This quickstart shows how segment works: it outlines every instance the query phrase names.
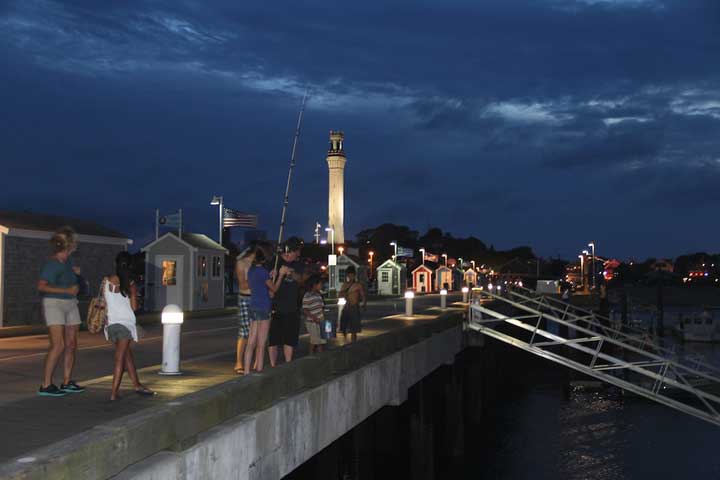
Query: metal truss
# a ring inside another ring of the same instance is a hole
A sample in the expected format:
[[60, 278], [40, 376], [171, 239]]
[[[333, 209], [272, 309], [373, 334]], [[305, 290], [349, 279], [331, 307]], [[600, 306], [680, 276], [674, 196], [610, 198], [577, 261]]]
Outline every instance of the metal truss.
[[519, 304], [528, 306], [535, 310], [550, 313], [561, 320], [578, 323], [605, 336], [636, 347], [644, 351], [657, 354], [665, 358], [670, 358], [686, 367], [706, 373], [714, 377], [720, 378], [720, 368], [705, 362], [701, 355], [694, 354], [685, 356], [676, 351], [675, 348], [668, 348], [660, 344], [660, 339], [642, 329], [628, 325], [623, 325], [619, 329], [612, 326], [613, 322], [608, 318], [591, 311], [556, 298], [536, 293], [528, 289], [515, 287], [506, 291], [506, 295]]
[[[545, 302], [538, 308], [536, 303], [525, 301], [519, 302], [510, 296], [506, 297], [483, 291], [478, 291], [470, 308], [468, 327], [486, 335], [623, 389], [714, 424], [720, 426], [720, 398], [706, 390], [720, 387], [720, 378], [705, 370], [693, 368], [672, 358], [663, 357], [651, 348], [640, 348], [636, 341], [627, 341], [628, 334], [598, 328], [597, 321], [585, 316], [568, 314], [562, 319], [556, 309], [548, 309]], [[512, 317], [499, 311], [513, 310]], [[492, 301], [487, 303], [478, 302], [483, 297]]]

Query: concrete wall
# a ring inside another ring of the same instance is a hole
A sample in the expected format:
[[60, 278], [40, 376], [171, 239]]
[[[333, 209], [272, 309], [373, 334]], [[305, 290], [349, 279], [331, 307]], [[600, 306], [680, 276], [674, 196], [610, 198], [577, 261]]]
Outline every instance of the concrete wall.
[[277, 403], [265, 410], [237, 417], [198, 436], [197, 443], [186, 450], [177, 452], [161, 452], [133, 466], [114, 478], [118, 480], [193, 479], [277, 479], [289, 473], [384, 406], [401, 404], [406, 398], [408, 388], [444, 364], [452, 363], [462, 347], [460, 326], [432, 336], [426, 340], [350, 373]]
[[238, 381], [233, 380], [109, 422], [27, 454], [35, 459], [31, 463], [9, 462], [0, 466], [0, 478], [18, 480], [55, 480], [75, 478], [165, 479], [277, 478], [289, 472], [383, 406], [399, 404], [405, 400], [408, 388], [441, 365], [451, 363], [462, 347], [462, 311], [449, 311], [434, 319], [406, 325], [341, 348], [333, 349], [317, 356], [305, 357]]
[[[36, 288], [42, 267], [52, 253], [49, 243], [46, 239], [28, 238], [4, 235], [4, 269], [2, 273], [3, 290], [3, 326], [44, 324], [40, 303], [40, 296]], [[98, 244], [81, 242], [73, 256], [75, 264], [81, 267], [83, 277], [90, 282], [91, 293], [96, 294], [102, 277], [113, 273], [115, 256], [121, 251], [125, 250], [124, 246]], [[87, 301], [82, 301], [80, 307], [81, 314], [84, 318], [87, 308]]]

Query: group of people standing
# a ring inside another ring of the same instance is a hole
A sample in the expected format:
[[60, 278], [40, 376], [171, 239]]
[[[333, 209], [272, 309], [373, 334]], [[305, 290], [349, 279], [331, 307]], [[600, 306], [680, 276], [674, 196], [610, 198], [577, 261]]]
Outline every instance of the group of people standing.
[[[78, 247], [77, 235], [71, 227], [61, 227], [50, 239], [52, 254], [42, 268], [37, 286], [42, 298], [41, 302], [43, 314], [48, 329], [49, 347], [44, 366], [44, 375], [38, 394], [42, 396], [57, 397], [84, 392], [85, 388], [72, 379], [77, 348], [79, 329], [81, 322], [77, 296], [83, 282], [80, 268], [75, 265], [71, 256]], [[104, 278], [100, 286], [106, 305], [107, 320], [104, 330], [106, 339], [115, 344], [113, 376], [110, 401], [120, 399], [119, 390], [124, 371], [128, 373], [137, 394], [150, 397], [156, 393], [144, 386], [138, 378], [130, 343], [138, 340], [135, 312], [137, 308], [137, 291], [132, 272], [132, 256], [127, 252], [120, 252], [115, 259], [115, 274]], [[63, 358], [64, 374], [60, 388], [53, 383], [53, 376], [61, 357]]]
[[[285, 362], [291, 362], [299, 341], [301, 323], [303, 316], [310, 339], [310, 353], [321, 352], [327, 341], [322, 334], [324, 326], [324, 302], [322, 297], [323, 279], [319, 273], [309, 274], [300, 259], [302, 241], [292, 236], [282, 246], [278, 257], [275, 261], [271, 260], [271, 251], [269, 245], [259, 244], [250, 247], [239, 255], [236, 264], [236, 274], [239, 286], [238, 307], [238, 336], [234, 371], [239, 374], [249, 374], [252, 370], [263, 371], [266, 345], [271, 366], [276, 366], [280, 348]], [[348, 300], [341, 319], [341, 331], [346, 334], [350, 333], [352, 342], [357, 341], [357, 335], [361, 330], [361, 307], [367, 304], [365, 289], [356, 279], [354, 270], [348, 269], [346, 280], [338, 294]]]
[[[260, 244], [250, 247], [239, 256], [236, 265], [236, 275], [239, 283], [238, 314], [239, 321], [235, 373], [248, 374], [253, 370], [263, 372], [266, 347], [271, 366], [276, 366], [281, 348], [284, 361], [291, 362], [298, 344], [302, 318], [310, 337], [310, 353], [321, 352], [327, 341], [322, 333], [325, 327], [324, 302], [322, 297], [323, 279], [319, 273], [309, 274], [300, 259], [302, 241], [293, 236], [284, 243], [277, 258], [273, 260], [270, 245]], [[77, 296], [83, 283], [80, 268], [75, 265], [71, 256], [77, 248], [77, 235], [71, 227], [63, 227], [49, 239], [53, 253], [42, 268], [37, 288], [42, 297], [42, 308], [49, 335], [49, 346], [39, 395], [57, 397], [86, 391], [72, 377], [75, 364], [79, 329], [81, 322]], [[100, 287], [107, 311], [107, 319], [104, 331], [106, 339], [115, 345], [113, 376], [110, 401], [118, 400], [123, 375], [126, 371], [133, 384], [135, 393], [148, 396], [156, 394], [139, 381], [131, 345], [138, 340], [135, 311], [138, 307], [137, 290], [132, 270], [132, 256], [127, 252], [120, 252], [115, 259], [115, 274], [104, 278]], [[340, 322], [340, 331], [355, 341], [361, 329], [361, 307], [367, 304], [365, 289], [356, 279], [355, 271], [350, 268], [338, 295], [347, 299]], [[62, 357], [64, 368], [63, 381], [59, 387], [54, 384], [53, 375]]]

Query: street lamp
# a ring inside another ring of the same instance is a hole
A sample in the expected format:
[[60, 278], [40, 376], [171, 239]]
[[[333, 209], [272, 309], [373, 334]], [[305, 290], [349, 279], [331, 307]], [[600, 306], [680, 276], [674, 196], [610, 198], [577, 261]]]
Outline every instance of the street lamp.
[[581, 271], [580, 273], [581, 275], [582, 289], [585, 290], [584, 268], [584, 255], [580, 254], [582, 255], [579, 255], [580, 261], [580, 265]]
[[421, 252], [422, 256], [422, 264], [424, 265], [425, 260], [425, 256], [426, 250], [424, 248], [420, 248], [419, 251]]
[[444, 258], [445, 262], [444, 261], [445, 266], [447, 266], [448, 256], [448, 255], [443, 253], [441, 256]]
[[334, 234], [335, 232], [333, 227], [328, 226], [328, 227], [325, 228], [325, 231], [330, 233], [331, 241], [331, 251], [333, 252], [335, 251], [334, 246]]
[[395, 262], [397, 257], [398, 247], [397, 242], [393, 241], [394, 242], [390, 242], [390, 245], [394, 247], [394, 251], [393, 260]]
[[587, 245], [592, 248], [591, 249], [592, 254], [591, 258], [592, 262], [592, 285], [593, 291], [596, 287], [596, 283], [595, 258], [595, 243], [591, 242]]
[[211, 206], [219, 206], [219, 237], [218, 243], [222, 246], [222, 241], [223, 219], [223, 197], [214, 195], [210, 203]]
[[476, 269], [476, 262], [474, 260], [470, 260], [472, 261], [470, 262], [472, 266], [473, 271], [477, 270]]
[[369, 251], [370, 274], [371, 279], [373, 275], [373, 263], [374, 251]]
[[343, 255], [344, 249], [344, 247], [343, 246], [339, 246], [338, 249], [340, 255]]
[[334, 241], [334, 232], [335, 234], [334, 226], [329, 226], [325, 228], [325, 231], [330, 233], [331, 245], [331, 250], [328, 256], [329, 282], [329, 289], [333, 290], [337, 290], [337, 286], [335, 284], [335, 265], [336, 261], [334, 261], [335, 254]]

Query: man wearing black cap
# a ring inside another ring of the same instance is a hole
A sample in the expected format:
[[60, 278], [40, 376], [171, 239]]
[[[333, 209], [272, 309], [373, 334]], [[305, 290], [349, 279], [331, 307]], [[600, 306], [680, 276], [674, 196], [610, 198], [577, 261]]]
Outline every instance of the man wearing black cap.
[[271, 366], [277, 365], [278, 347], [282, 344], [284, 358], [286, 362], [292, 361], [294, 350], [298, 343], [301, 313], [301, 289], [304, 278], [304, 266], [299, 259], [303, 241], [295, 237], [291, 237], [283, 245], [277, 264], [278, 269], [284, 266], [289, 270], [273, 298], [273, 313], [269, 335], [269, 354]]

